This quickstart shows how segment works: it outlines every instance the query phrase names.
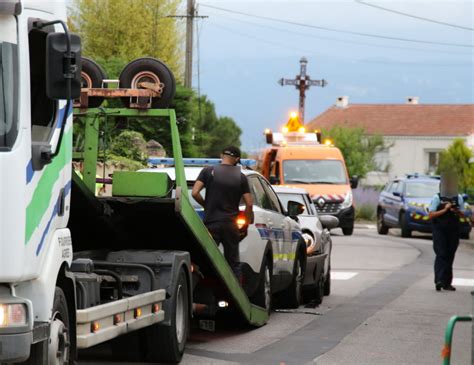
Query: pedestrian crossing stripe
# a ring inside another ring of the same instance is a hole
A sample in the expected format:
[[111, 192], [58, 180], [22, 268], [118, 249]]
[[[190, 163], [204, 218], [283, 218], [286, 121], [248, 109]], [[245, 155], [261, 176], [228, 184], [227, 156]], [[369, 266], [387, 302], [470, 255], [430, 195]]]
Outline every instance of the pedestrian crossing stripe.
[[358, 275], [358, 272], [337, 271], [332, 271], [331, 274], [331, 280], [349, 280], [353, 278]]
[[455, 286], [469, 286], [474, 287], [474, 279], [470, 278], [454, 278], [452, 284]]

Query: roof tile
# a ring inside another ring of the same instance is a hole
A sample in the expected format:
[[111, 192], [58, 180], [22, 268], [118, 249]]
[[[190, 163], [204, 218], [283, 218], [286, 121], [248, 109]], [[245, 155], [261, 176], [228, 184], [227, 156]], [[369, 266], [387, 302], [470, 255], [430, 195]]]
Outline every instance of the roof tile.
[[392, 136], [464, 136], [474, 134], [474, 104], [356, 104], [350, 104], [344, 108], [333, 106], [328, 109], [308, 123], [309, 128], [330, 128], [335, 126], [362, 127], [369, 134], [378, 134]]

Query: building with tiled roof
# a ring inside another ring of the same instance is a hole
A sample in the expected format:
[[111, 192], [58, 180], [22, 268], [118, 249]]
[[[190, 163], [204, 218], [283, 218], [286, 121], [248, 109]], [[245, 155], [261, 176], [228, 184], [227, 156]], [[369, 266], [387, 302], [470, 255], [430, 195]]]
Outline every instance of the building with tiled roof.
[[372, 181], [376, 183], [397, 176], [412, 172], [431, 173], [435, 171], [439, 160], [439, 153], [451, 144], [455, 138], [462, 138], [470, 148], [474, 148], [474, 104], [419, 104], [419, 97], [409, 97], [405, 104], [350, 104], [348, 96], [338, 97], [335, 105], [331, 107], [308, 123], [308, 129], [329, 129], [335, 126], [362, 127], [368, 135], [382, 135], [390, 147], [376, 157], [381, 171], [386, 173], [371, 174], [372, 180], [378, 176], [381, 181]]

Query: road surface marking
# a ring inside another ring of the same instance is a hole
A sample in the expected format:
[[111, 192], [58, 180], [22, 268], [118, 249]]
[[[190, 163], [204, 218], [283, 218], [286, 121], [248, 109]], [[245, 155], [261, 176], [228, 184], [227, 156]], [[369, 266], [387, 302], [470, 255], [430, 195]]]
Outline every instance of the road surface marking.
[[474, 287], [474, 279], [462, 278], [454, 278], [453, 281], [453, 285], [464, 286], [470, 286]]
[[356, 272], [335, 271], [332, 271], [331, 274], [331, 279], [334, 280], [347, 280], [351, 279], [357, 275], [359, 274]]

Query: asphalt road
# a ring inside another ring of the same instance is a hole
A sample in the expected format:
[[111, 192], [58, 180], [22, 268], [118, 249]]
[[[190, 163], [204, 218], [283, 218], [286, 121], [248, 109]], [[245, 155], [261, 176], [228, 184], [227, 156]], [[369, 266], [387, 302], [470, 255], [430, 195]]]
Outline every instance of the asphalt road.
[[[444, 329], [451, 314], [472, 314], [472, 297], [470, 293], [474, 285], [474, 240], [464, 241], [459, 248], [455, 263], [456, 292], [435, 292], [432, 275], [433, 255], [430, 236], [420, 235], [410, 239], [402, 239], [396, 229], [387, 236], [378, 236], [374, 229], [357, 229], [352, 237], [342, 236], [336, 229], [333, 239], [334, 244], [332, 262], [333, 273], [332, 292], [318, 308], [301, 308], [290, 313], [274, 312], [266, 326], [252, 330], [235, 330], [227, 328], [219, 328], [213, 333], [193, 329], [182, 364], [303, 364], [312, 363], [320, 365], [345, 364], [423, 364], [432, 365], [441, 363], [440, 353], [443, 342]], [[452, 364], [471, 365], [471, 324], [460, 324], [455, 330]], [[80, 364], [118, 364], [106, 345], [81, 355]]]

